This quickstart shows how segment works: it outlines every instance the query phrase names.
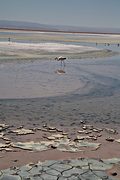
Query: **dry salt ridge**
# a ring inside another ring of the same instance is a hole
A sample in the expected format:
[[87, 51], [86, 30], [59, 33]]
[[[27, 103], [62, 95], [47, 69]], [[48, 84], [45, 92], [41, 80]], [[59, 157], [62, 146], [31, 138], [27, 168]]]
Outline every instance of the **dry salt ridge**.
[[[95, 127], [96, 126], [85, 124], [81, 120], [81, 127], [76, 133], [77, 137], [73, 139], [69, 137], [69, 133], [64, 131], [61, 129], [44, 124], [43, 127], [30, 128], [28, 129], [22, 126], [17, 128], [4, 124], [0, 124], [0, 150], [4, 153], [1, 155], [6, 155], [6, 152], [13, 153], [17, 151], [20, 153], [20, 150], [35, 152], [39, 151], [40, 152], [45, 151], [49, 152], [51, 149], [65, 152], [69, 152], [73, 154], [77, 152], [97, 151], [104, 145], [100, 142], [99, 138], [104, 135], [103, 131], [107, 133], [106, 140], [105, 138], [106, 144], [114, 142], [120, 144], [119, 134], [116, 129], [106, 128], [103, 129]], [[36, 163], [31, 162], [23, 166], [12, 166], [9, 168], [0, 171], [0, 180], [17, 180], [21, 179], [26, 180], [35, 180], [39, 179], [44, 180], [111, 180], [120, 179], [120, 158], [99, 159], [97, 158], [80, 158], [80, 154], [78, 158], [74, 159], [60, 160], [46, 160], [42, 162], [40, 160]], [[33, 141], [24, 141], [20, 142], [18, 141], [14, 142], [12, 137], [15, 133], [18, 138], [27, 136], [34, 135]], [[45, 139], [43, 140], [40, 139], [36, 141], [35, 136], [36, 132], [43, 132], [42, 137]], [[4, 161], [4, 157], [0, 156], [0, 160]], [[1, 142], [4, 141], [4, 143]]]
[[27, 43], [9, 42], [0, 42], [0, 59], [4, 60], [4, 61], [9, 59], [14, 60], [27, 59], [31, 59], [35, 60], [36, 59], [41, 59], [52, 60], [57, 56], [61, 56], [59, 55], [65, 56], [69, 59], [79, 59], [84, 58], [107, 57], [112, 56], [117, 54], [119, 53], [106, 49], [101, 49], [96, 47], [92, 47], [79, 45], [68, 44], [62, 43]]

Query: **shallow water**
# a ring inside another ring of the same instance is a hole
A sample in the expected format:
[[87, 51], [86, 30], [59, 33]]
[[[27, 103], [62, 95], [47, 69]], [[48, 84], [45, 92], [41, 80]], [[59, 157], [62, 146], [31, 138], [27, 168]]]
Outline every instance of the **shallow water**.
[[[99, 96], [106, 96], [116, 92], [114, 91], [119, 91], [120, 87], [120, 57], [113, 57], [111, 58], [98, 59], [78, 60], [67, 60], [65, 67], [58, 62], [54, 61], [43, 61], [39, 60], [33, 61], [21, 61], [2, 63], [0, 65], [0, 99], [28, 98], [45, 97], [73, 94], [87, 95], [88, 94], [99, 94]], [[65, 70], [65, 74], [58, 74], [57, 71], [59, 69]]]
[[[65, 95], [65, 94], [76, 90], [83, 87], [87, 83], [82, 80], [82, 77], [81, 77], [77, 75], [78, 73], [73, 66], [72, 62], [68, 62], [65, 67], [61, 67], [61, 65], [59, 62], [51, 61], [38, 61], [40, 60], [32, 62], [30, 61], [15, 62], [5, 63], [0, 64], [0, 97], [1, 99], [5, 99], [12, 98], [10, 99], [19, 98], [28, 98], [43, 97], [47, 97], [61, 95]], [[63, 69], [67, 73], [58, 75], [56, 72], [59, 69]]]

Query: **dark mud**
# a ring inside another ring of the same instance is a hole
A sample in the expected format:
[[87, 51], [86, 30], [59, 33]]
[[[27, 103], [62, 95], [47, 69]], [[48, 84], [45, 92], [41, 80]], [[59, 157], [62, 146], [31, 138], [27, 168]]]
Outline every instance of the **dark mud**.
[[0, 103], [0, 119], [1, 123], [6, 123], [12, 125], [26, 124], [30, 126], [32, 126], [35, 124], [42, 125], [46, 123], [53, 125], [55, 124], [59, 124], [64, 126], [68, 126], [75, 123], [79, 125], [81, 119], [89, 123], [96, 123], [94, 122], [109, 124], [109, 123], [120, 124], [120, 113], [119, 109], [120, 105], [120, 95], [115, 96], [103, 97], [90, 98], [84, 99], [76, 95], [75, 96], [69, 97], [60, 97], [31, 99], [17, 100], [1, 100]]

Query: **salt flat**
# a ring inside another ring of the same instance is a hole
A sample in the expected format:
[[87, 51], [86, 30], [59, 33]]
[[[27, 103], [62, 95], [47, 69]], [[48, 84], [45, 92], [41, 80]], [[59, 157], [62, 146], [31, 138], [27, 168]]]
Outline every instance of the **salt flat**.
[[68, 51], [70, 53], [80, 52], [91, 51], [99, 50], [98, 48], [85, 46], [75, 45], [68, 44], [56, 43], [25, 43], [9, 42], [11, 43], [7, 42], [0, 42], [0, 48], [4, 48], [2, 49], [5, 50], [7, 49], [7, 51], [12, 50], [42, 50], [50, 52], [54, 52], [59, 51], [57, 52], [64, 51]]
[[46, 60], [53, 59], [51, 60], [55, 59], [56, 56], [64, 56], [68, 58], [69, 59], [74, 59], [89, 58], [93, 58], [111, 56], [112, 56], [118, 53], [110, 50], [95, 47], [78, 45], [65, 43], [54, 43], [56, 42], [48, 43], [49, 42], [41, 43], [32, 43], [14, 42], [0, 42], [0, 59], [3, 60], [12, 60], [29, 59], [33, 59], [31, 60], [38, 59]]

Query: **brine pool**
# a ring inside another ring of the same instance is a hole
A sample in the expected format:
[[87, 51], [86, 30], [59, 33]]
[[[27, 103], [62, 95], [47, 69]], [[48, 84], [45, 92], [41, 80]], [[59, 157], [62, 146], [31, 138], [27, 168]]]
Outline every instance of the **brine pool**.
[[[52, 60], [37, 60], [33, 61], [29, 60], [16, 61], [4, 62], [0, 63], [0, 99], [4, 99], [27, 98], [32, 98], [43, 97], [58, 96], [77, 93], [81, 95], [89, 94], [93, 92], [96, 93], [100, 92], [100, 95], [105, 95], [119, 91], [120, 85], [120, 58], [119, 56], [113, 57], [97, 59], [70, 60], [66, 60], [65, 66], [61, 66], [60, 62]], [[60, 70], [64, 71], [66, 73], [59, 73]]]

